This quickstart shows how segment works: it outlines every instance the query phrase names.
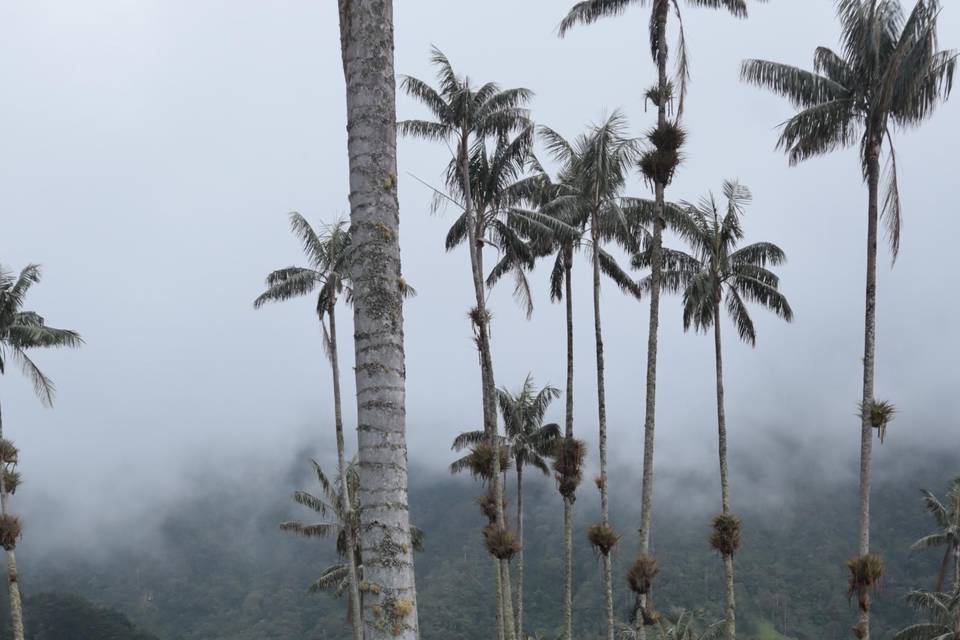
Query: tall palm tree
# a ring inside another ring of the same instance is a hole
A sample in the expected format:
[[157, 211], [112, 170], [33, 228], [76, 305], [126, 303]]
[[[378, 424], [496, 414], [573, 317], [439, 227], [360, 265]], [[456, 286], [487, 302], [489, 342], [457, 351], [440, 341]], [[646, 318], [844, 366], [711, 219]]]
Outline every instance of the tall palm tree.
[[[303, 490], [293, 494], [294, 501], [318, 514], [325, 521], [310, 523], [299, 521], [285, 521], [280, 524], [280, 529], [308, 538], [334, 538], [338, 555], [342, 561], [333, 564], [323, 570], [319, 578], [309, 586], [308, 592], [332, 591], [337, 598], [352, 589], [352, 576], [362, 576], [363, 565], [359, 549], [355, 546], [351, 549], [351, 541], [359, 538], [359, 521], [355, 509], [360, 479], [356, 460], [351, 460], [345, 469], [331, 482], [316, 460], [310, 460], [321, 490], [320, 496]], [[411, 527], [414, 551], [423, 551], [424, 533], [415, 527]], [[360, 617], [357, 613], [361, 610], [351, 597], [348, 601], [348, 619], [351, 623]]]
[[[254, 301], [254, 307], [259, 308], [268, 302], [283, 301], [317, 292], [316, 310], [323, 332], [326, 351], [332, 367], [335, 428], [339, 475], [342, 479], [348, 476], [343, 429], [338, 348], [335, 309], [340, 295], [346, 287], [349, 295], [350, 235], [346, 220], [337, 220], [333, 225], [325, 225], [318, 235], [304, 217], [295, 212], [290, 214], [290, 228], [302, 244], [310, 267], [293, 266], [271, 272], [266, 279], [267, 290]], [[357, 564], [355, 557], [356, 542], [353, 538], [355, 528], [348, 527], [344, 529], [346, 537], [345, 549], [351, 610], [357, 612], [361, 611], [359, 580], [354, 568]], [[353, 510], [351, 497], [347, 487], [349, 483], [341, 482], [341, 502], [345, 521], [353, 521]], [[363, 622], [360, 615], [352, 615], [353, 640], [363, 640]]]
[[338, 0], [342, 57], [346, 88], [352, 243], [351, 280], [354, 286], [354, 336], [360, 478], [359, 497], [362, 527], [360, 545], [365, 561], [365, 579], [379, 591], [364, 600], [364, 635], [366, 640], [415, 640], [419, 634], [416, 591], [408, 503], [405, 391], [405, 361], [403, 331], [403, 290], [400, 259], [397, 187], [393, 6], [392, 0]]
[[[651, 7], [649, 38], [650, 53], [658, 71], [657, 85], [646, 92], [646, 97], [652, 100], [658, 109], [657, 125], [648, 136], [653, 147], [645, 156], [645, 176], [653, 185], [656, 207], [652, 227], [651, 254], [652, 286], [650, 290], [650, 313], [648, 333], [644, 428], [644, 452], [641, 495], [640, 556], [649, 556], [652, 518], [653, 461], [655, 434], [655, 407], [659, 317], [662, 238], [666, 202], [665, 191], [680, 160], [678, 152], [683, 139], [672, 134], [679, 131], [679, 121], [683, 110], [689, 71], [679, 0], [582, 0], [573, 6], [557, 28], [561, 38], [577, 24], [590, 24], [602, 18], [621, 15], [629, 6]], [[674, 88], [667, 71], [668, 56], [667, 19], [672, 8], [676, 16], [680, 33], [677, 50], [677, 74], [676, 83], [679, 87], [678, 106], [674, 123], [669, 121]], [[688, 6], [726, 9], [736, 17], [747, 17], [746, 0], [685, 0]], [[638, 594], [636, 608], [638, 612], [646, 607], [647, 594]], [[641, 615], [635, 615], [640, 637], [646, 638]]]
[[640, 297], [639, 287], [602, 246], [612, 239], [631, 251], [637, 248], [627, 211], [632, 202], [623, 198], [622, 193], [629, 170], [637, 155], [637, 142], [626, 135], [626, 119], [616, 111], [602, 122], [593, 126], [572, 143], [550, 128], [542, 127], [542, 134], [552, 155], [562, 164], [561, 181], [564, 191], [553, 204], [559, 206], [566, 205], [570, 222], [585, 233], [591, 252], [596, 367], [597, 375], [600, 472], [597, 482], [601, 497], [601, 522], [590, 530], [595, 545], [603, 557], [604, 590], [608, 640], [613, 640], [615, 634], [610, 550], [618, 538], [610, 525], [607, 477], [606, 403], [602, 328], [600, 304], [601, 273], [605, 274], [623, 290]]
[[714, 519], [711, 543], [722, 554], [726, 584], [725, 637], [730, 640], [736, 637], [733, 557], [740, 542], [740, 520], [731, 512], [728, 466], [720, 319], [722, 303], [735, 324], [740, 338], [752, 346], [756, 343], [755, 329], [747, 308], [747, 302], [753, 302], [769, 309], [785, 320], [791, 321], [793, 316], [789, 303], [779, 290], [779, 279], [769, 268], [785, 262], [785, 254], [777, 245], [767, 242], [738, 246], [744, 235], [741, 219], [752, 196], [747, 188], [735, 182], [727, 182], [722, 187], [727, 206], [722, 211], [712, 194], [689, 208], [689, 223], [683, 233], [692, 253], [665, 250], [667, 268], [662, 275], [665, 290], [683, 291], [683, 328], [706, 332], [712, 327], [714, 334], [719, 464], [721, 485], [722, 513]]
[[[433, 120], [406, 120], [399, 123], [401, 133], [429, 140], [446, 142], [454, 151], [446, 175], [447, 197], [464, 210], [448, 232], [446, 243], [448, 250], [464, 242], [468, 245], [476, 306], [470, 312], [480, 359], [484, 432], [494, 451], [498, 446], [496, 397], [489, 329], [490, 314], [487, 309], [483, 249], [489, 242], [502, 251], [501, 259], [488, 277], [488, 285], [506, 270], [522, 276], [523, 266], [532, 267], [532, 257], [518, 233], [532, 224], [550, 224], [549, 218], [532, 212], [520, 214], [511, 206], [519, 201], [508, 195], [508, 185], [519, 177], [526, 162], [533, 131], [525, 106], [533, 94], [524, 88], [502, 90], [495, 82], [474, 86], [468, 78], [458, 76], [446, 56], [434, 47], [431, 60], [437, 68], [438, 90], [418, 78], [403, 76], [401, 87], [430, 110]], [[508, 535], [502, 509], [503, 490], [499, 470], [499, 456], [494, 455], [493, 491], [500, 535]], [[501, 620], [512, 620], [509, 569], [506, 560], [500, 559], [498, 573], [504, 587]], [[523, 277], [518, 277], [516, 291], [519, 298], [527, 300], [527, 313], [531, 310], [527, 286]], [[514, 640], [513, 625], [505, 624], [507, 640]], [[492, 155], [486, 146], [491, 138], [497, 143]]]
[[[823, 46], [815, 50], [813, 72], [765, 60], [746, 60], [741, 69], [742, 79], [787, 97], [800, 111], [784, 124], [777, 146], [786, 152], [792, 164], [859, 143], [859, 160], [868, 192], [867, 215], [867, 261], [865, 295], [863, 378], [860, 461], [860, 502], [858, 552], [862, 559], [870, 554], [870, 502], [873, 408], [878, 403], [874, 396], [876, 333], [876, 277], [878, 222], [885, 218], [893, 259], [899, 250], [901, 209], [892, 127], [918, 127], [950, 94], [956, 62], [955, 52], [938, 50], [937, 34], [938, 0], [918, 0], [909, 15], [904, 15], [899, 0], [837, 0], [837, 12], [842, 28], [840, 53]], [[888, 182], [880, 205], [881, 155], [886, 151], [889, 163]], [[858, 635], [869, 639], [869, 607], [859, 613]]]
[[939, 569], [935, 588], [937, 592], [943, 591], [943, 583], [952, 557], [954, 574], [954, 590], [960, 590], [960, 477], [953, 480], [946, 495], [946, 505], [930, 492], [923, 490], [923, 497], [924, 505], [937, 524], [938, 531], [923, 537], [916, 541], [911, 548], [916, 550], [940, 547], [945, 547], [944, 556]]
[[[52, 406], [55, 392], [54, 384], [40, 369], [28, 355], [29, 350], [41, 348], [78, 347], [84, 343], [77, 332], [48, 326], [43, 317], [33, 311], [22, 310], [28, 290], [42, 278], [39, 265], [32, 264], [25, 267], [17, 276], [0, 266], [0, 376], [6, 372], [6, 364], [11, 360], [20, 365], [23, 374], [29, 378], [37, 395], [45, 406]], [[6, 552], [11, 616], [14, 640], [24, 640], [24, 623], [15, 552], [15, 548], [20, 535], [20, 520], [8, 512], [9, 495], [15, 491], [20, 476], [12, 468], [17, 462], [17, 451], [12, 442], [4, 439], [2, 416], [0, 411], [0, 462], [4, 468], [0, 472], [0, 544]]]
[[[723, 636], [723, 621], [707, 624], [702, 619], [702, 613], [683, 609], [679, 609], [660, 617], [656, 626], [658, 640], [716, 640]], [[621, 626], [620, 640], [635, 640], [638, 631], [634, 628], [627, 626]]]
[[914, 591], [907, 596], [907, 603], [919, 613], [926, 616], [928, 621], [911, 625], [899, 631], [893, 636], [894, 640], [960, 640], [960, 589], [955, 589], [950, 593]]

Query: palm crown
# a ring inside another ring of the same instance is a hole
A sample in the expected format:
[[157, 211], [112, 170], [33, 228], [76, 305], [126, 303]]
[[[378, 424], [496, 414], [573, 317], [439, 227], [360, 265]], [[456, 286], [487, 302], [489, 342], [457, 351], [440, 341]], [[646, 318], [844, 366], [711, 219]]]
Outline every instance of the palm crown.
[[957, 56], [953, 51], [938, 49], [936, 28], [939, 0], [919, 0], [911, 13], [905, 17], [898, 0], [838, 0], [837, 11], [842, 27], [840, 52], [818, 46], [814, 55], [814, 72], [764, 60], [747, 60], [742, 64], [742, 78], [786, 97], [801, 111], [785, 122], [777, 145], [788, 154], [791, 164], [859, 143], [863, 170], [866, 178], [871, 154], [878, 154], [886, 141], [890, 161], [889, 174], [882, 214], [886, 220], [892, 251], [895, 257], [899, 248], [901, 209], [891, 126], [907, 127], [916, 126], [930, 116], [936, 106], [950, 95]]
[[[779, 289], [779, 278], [767, 267], [781, 265], [785, 260], [784, 252], [776, 245], [768, 242], [760, 242], [737, 248], [744, 235], [741, 220], [745, 207], [751, 200], [749, 189], [729, 180], [724, 184], [723, 193], [728, 205], [722, 213], [712, 194], [695, 205], [687, 205], [689, 223], [678, 229], [692, 250], [692, 254], [664, 248], [663, 286], [666, 290], [683, 293], [683, 327], [704, 331], [713, 326], [720, 301], [724, 302], [741, 338], [752, 345], [756, 340], [755, 328], [745, 303], [755, 302], [771, 310], [789, 322], [793, 316], [789, 303]], [[635, 266], [644, 266], [649, 254], [640, 254], [635, 259]]]
[[5, 373], [7, 363], [11, 360], [19, 363], [23, 372], [32, 382], [34, 390], [43, 403], [48, 406], [52, 405], [55, 389], [53, 382], [44, 374], [28, 355], [29, 350], [39, 348], [78, 347], [84, 343], [78, 332], [48, 326], [42, 316], [35, 312], [23, 310], [26, 295], [30, 288], [41, 280], [41, 270], [39, 265], [32, 264], [25, 267], [17, 277], [0, 266], [0, 374]]
[[933, 517], [939, 530], [916, 541], [911, 547], [916, 550], [939, 547], [946, 547], [943, 560], [938, 575], [936, 590], [941, 591], [950, 558], [952, 554], [958, 563], [956, 581], [960, 582], [960, 552], [960, 477], [954, 479], [946, 495], [946, 504], [940, 501], [935, 495], [928, 491], [923, 491], [923, 501], [927, 510]]

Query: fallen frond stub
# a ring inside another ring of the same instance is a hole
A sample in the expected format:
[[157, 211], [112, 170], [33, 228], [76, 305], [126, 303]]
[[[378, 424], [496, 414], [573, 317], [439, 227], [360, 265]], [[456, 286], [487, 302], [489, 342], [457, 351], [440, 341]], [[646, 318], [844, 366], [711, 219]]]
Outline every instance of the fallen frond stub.
[[866, 419], [873, 428], [877, 430], [879, 439], [882, 445], [884, 440], [886, 431], [888, 425], [893, 419], [896, 413], [896, 409], [892, 402], [873, 400], [866, 403], [861, 403], [859, 415], [862, 419]]
[[575, 498], [575, 493], [582, 479], [582, 467], [586, 452], [586, 446], [583, 441], [572, 438], [562, 438], [555, 443], [553, 467], [556, 472], [555, 475], [561, 495], [573, 502]]
[[741, 543], [741, 520], [732, 514], [722, 514], [715, 517], [712, 522], [712, 532], [710, 538], [710, 543], [713, 548], [722, 554], [731, 556], [735, 554], [739, 548]]
[[3, 477], [4, 489], [7, 494], [11, 495], [15, 494], [17, 489], [21, 483], [21, 477], [20, 473], [11, 469], [3, 469]]
[[587, 530], [587, 537], [593, 547], [603, 556], [607, 556], [620, 540], [622, 536], [618, 535], [609, 524], [600, 522], [591, 525]]
[[486, 547], [490, 554], [499, 559], [504, 560], [510, 560], [520, 549], [520, 544], [515, 534], [510, 530], [492, 523], [483, 529], [484, 542]]
[[5, 439], [0, 439], [0, 463], [7, 464], [17, 464], [19, 452], [17, 448], [12, 441]]
[[651, 556], [644, 554], [639, 554], [634, 563], [628, 571], [627, 578], [630, 589], [635, 593], [642, 595], [649, 593], [654, 579], [658, 573], [657, 560]]
[[848, 599], [857, 594], [860, 611], [866, 612], [870, 611], [870, 592], [879, 590], [884, 573], [884, 561], [879, 555], [869, 554], [849, 559], [846, 564], [850, 572], [848, 592]]
[[15, 549], [18, 541], [22, 534], [22, 526], [18, 517], [7, 514], [0, 516], [0, 546], [7, 551], [11, 551]]

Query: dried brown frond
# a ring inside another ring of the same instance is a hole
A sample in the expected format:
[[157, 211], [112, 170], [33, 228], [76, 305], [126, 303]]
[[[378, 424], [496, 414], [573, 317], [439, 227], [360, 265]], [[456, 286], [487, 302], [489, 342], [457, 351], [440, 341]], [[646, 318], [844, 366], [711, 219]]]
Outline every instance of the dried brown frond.
[[884, 561], [879, 555], [869, 554], [849, 559], [846, 564], [850, 572], [848, 588], [848, 599], [857, 594], [860, 611], [868, 612], [870, 608], [870, 592], [879, 590], [884, 573]]
[[[491, 491], [476, 498], [476, 502], [479, 506], [482, 514], [486, 517], [491, 524], [495, 522], [497, 518], [496, 499], [494, 498], [492, 490]], [[501, 502], [502, 508], [505, 512], [507, 508], [507, 501], [505, 498]]]
[[22, 534], [22, 526], [18, 517], [7, 514], [0, 516], [0, 545], [7, 551], [12, 551], [16, 546]]
[[520, 544], [515, 534], [510, 530], [492, 523], [483, 529], [483, 534], [485, 545], [490, 554], [499, 559], [504, 560], [510, 560], [520, 549]]
[[5, 439], [0, 439], [0, 463], [9, 464], [17, 464], [19, 452], [17, 448], [12, 441]]
[[646, 594], [650, 592], [653, 580], [658, 573], [657, 560], [651, 556], [644, 554], [639, 554], [627, 574], [627, 579], [631, 590], [638, 594]]
[[7, 494], [15, 494], [17, 489], [21, 484], [22, 481], [20, 473], [11, 469], [4, 469], [3, 474], [4, 488]]
[[739, 549], [741, 542], [741, 520], [732, 514], [722, 514], [715, 517], [712, 522], [712, 532], [710, 538], [710, 543], [713, 548], [724, 555], [733, 555]]
[[861, 403], [859, 414], [862, 419], [867, 419], [873, 428], [877, 429], [880, 442], [883, 443], [888, 424], [892, 421], [896, 413], [896, 408], [892, 403], [885, 401], [872, 400], [866, 403]]
[[561, 495], [571, 500], [575, 500], [575, 493], [582, 479], [582, 467], [586, 452], [586, 446], [583, 441], [572, 438], [562, 438], [557, 441], [553, 453], [553, 466]]
[[587, 537], [593, 547], [602, 555], [607, 556], [616, 545], [622, 537], [616, 533], [614, 529], [609, 524], [601, 523], [592, 524], [587, 530]]

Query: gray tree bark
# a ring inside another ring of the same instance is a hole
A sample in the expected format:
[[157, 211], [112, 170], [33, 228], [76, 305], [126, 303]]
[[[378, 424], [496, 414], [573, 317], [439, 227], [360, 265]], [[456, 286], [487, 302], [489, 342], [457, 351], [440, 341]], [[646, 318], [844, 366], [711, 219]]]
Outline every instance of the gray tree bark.
[[[595, 333], [595, 344], [597, 376], [600, 473], [601, 520], [604, 525], [609, 525], [609, 506], [607, 482], [607, 444], [604, 363], [604, 351], [602, 334], [600, 304], [600, 263], [599, 259], [600, 241], [597, 216], [595, 209], [591, 226], [591, 231], [594, 248], [592, 256], [593, 278], [593, 298]], [[611, 557], [604, 553], [602, 561], [604, 589], [604, 597], [607, 627], [607, 640], [614, 640], [615, 633]]]
[[[6, 552], [8, 575], [8, 587], [10, 602], [10, 611], [14, 640], [24, 640], [25, 635], [23, 619], [22, 600], [19, 587], [18, 574], [14, 549]], [[0, 468], [0, 515], [7, 516], [7, 493], [4, 475]], [[0, 410], [0, 440], [4, 437], [3, 431], [2, 412]]]
[[[572, 247], [568, 246], [564, 248], [564, 272], [566, 317], [567, 367], [565, 421], [565, 437], [568, 441], [573, 438], [573, 392], [574, 358], [572, 292], [571, 274], [572, 270]], [[563, 640], [572, 640], [573, 635], [572, 628], [572, 519], [573, 501], [564, 495], [564, 545], [563, 554], [564, 574], [563, 597]]]
[[[722, 502], [722, 512], [725, 516], [730, 514], [730, 496], [727, 451], [727, 441], [723, 378], [721, 332], [720, 325], [721, 311], [719, 297], [715, 301], [714, 314], [716, 381], [718, 427], [718, 444]], [[735, 640], [736, 634], [736, 627], [733, 555], [724, 553], [723, 559], [725, 582], [725, 637], [729, 640]]]
[[[655, 186], [655, 212], [651, 253], [651, 275], [650, 312], [648, 333], [645, 408], [644, 447], [641, 498], [640, 550], [644, 554], [649, 554], [652, 522], [652, 498], [653, 488], [657, 359], [660, 296], [661, 292], [663, 214], [665, 205], [665, 185], [658, 182]], [[655, 17], [659, 33], [657, 42], [658, 62], [658, 89], [660, 97], [658, 108], [658, 127], [667, 123], [667, 54], [666, 26], [669, 3], [659, 3]], [[637, 595], [635, 621], [639, 640], [646, 640], [646, 630], [639, 610], [645, 609], [650, 595]]]
[[[880, 143], [876, 137], [872, 136], [867, 150], [868, 212], [867, 265], [865, 295], [865, 317], [862, 406], [866, 408], [874, 399], [875, 351], [876, 339], [876, 274], [877, 252], [879, 161]], [[872, 442], [873, 430], [868, 411], [863, 411], [861, 427], [859, 510], [859, 556], [870, 554], [870, 505]], [[866, 640], [870, 639], [870, 612], [858, 610], [858, 627], [862, 634], [859, 638]]]
[[338, 357], [338, 345], [336, 327], [335, 303], [328, 306], [330, 348], [330, 358], [333, 376], [333, 382], [336, 438], [339, 472], [342, 484], [341, 491], [341, 499], [343, 503], [345, 524], [344, 528], [347, 550], [348, 573], [351, 608], [351, 620], [354, 640], [363, 640], [362, 606], [360, 596], [356, 557], [356, 543], [353, 524], [354, 512], [349, 490], [342, 415], [340, 376]]
[[520, 544], [520, 548], [518, 553], [517, 578], [516, 611], [516, 633], [518, 640], [523, 640], [523, 594], [524, 572], [524, 559], [523, 510], [523, 465], [517, 460], [516, 465], [517, 489], [517, 533]]
[[351, 275], [354, 288], [354, 324], [355, 370], [358, 413], [359, 500], [361, 507], [361, 551], [364, 562], [363, 634], [367, 640], [416, 640], [419, 634], [416, 590], [408, 506], [407, 451], [405, 435], [405, 365], [397, 182], [393, 6], [391, 0], [338, 0], [343, 64], [346, 85], [351, 221], [355, 257]]

